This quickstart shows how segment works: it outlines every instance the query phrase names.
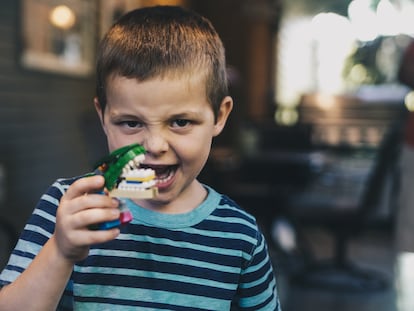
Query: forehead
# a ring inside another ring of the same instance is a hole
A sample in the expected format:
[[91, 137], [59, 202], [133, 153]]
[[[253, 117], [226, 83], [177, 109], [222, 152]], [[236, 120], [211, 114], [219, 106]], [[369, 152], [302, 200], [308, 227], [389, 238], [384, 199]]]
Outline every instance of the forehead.
[[144, 77], [133, 75], [125, 75], [115, 72], [109, 74], [106, 80], [106, 87], [109, 89], [115, 80], [124, 79], [135, 79], [138, 83], [142, 83], [147, 81], [156, 80], [161, 80], [159, 81], [168, 80], [175, 80], [195, 84], [193, 83], [197, 83], [201, 86], [207, 88], [208, 72], [207, 68], [199, 67], [200, 68], [182, 69], [171, 69], [160, 72], [159, 73]]
[[[111, 74], [107, 79], [106, 88], [106, 92], [110, 97], [110, 94], [120, 88], [126, 88], [129, 90], [135, 87], [144, 88], [142, 87], [158, 84], [162, 87], [175, 84], [176, 86], [176, 91], [188, 91], [196, 89], [204, 95], [209, 102], [208, 94], [207, 75], [206, 70], [199, 70], [201, 71], [191, 70], [181, 71], [175, 70], [171, 70], [155, 76], [142, 79], [135, 77], [123, 76], [116, 73]], [[158, 92], [162, 92], [163, 90], [159, 88]]]
[[199, 73], [187, 74], [171, 74], [160, 77], [156, 77], [142, 81], [137, 79], [114, 75], [108, 80], [107, 93], [107, 102], [105, 110], [115, 113], [120, 113], [130, 111], [130, 113], [146, 111], [146, 114], [157, 114], [161, 112], [186, 111], [194, 111], [198, 109], [204, 109], [208, 106], [209, 111], [212, 107], [208, 98], [206, 88], [206, 80], [204, 74]]

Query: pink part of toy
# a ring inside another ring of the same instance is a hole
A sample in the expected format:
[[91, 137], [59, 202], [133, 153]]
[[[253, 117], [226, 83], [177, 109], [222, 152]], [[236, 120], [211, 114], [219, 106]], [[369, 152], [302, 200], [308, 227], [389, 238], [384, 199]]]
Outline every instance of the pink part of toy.
[[128, 210], [129, 211], [121, 212], [119, 220], [120, 220], [121, 224], [123, 224], [131, 222], [133, 218], [132, 213]]

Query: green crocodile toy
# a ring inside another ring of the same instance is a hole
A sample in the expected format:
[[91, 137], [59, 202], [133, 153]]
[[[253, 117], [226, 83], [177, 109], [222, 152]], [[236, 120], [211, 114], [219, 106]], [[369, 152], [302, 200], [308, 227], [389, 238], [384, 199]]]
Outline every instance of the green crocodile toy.
[[159, 193], [155, 185], [155, 174], [154, 170], [147, 168], [140, 168], [140, 165], [145, 158], [145, 148], [138, 144], [134, 144], [125, 146], [114, 151], [99, 161], [95, 166], [94, 171], [91, 175], [103, 175], [105, 182], [103, 193], [107, 194], [112, 197], [118, 198], [120, 203], [119, 207], [121, 211], [120, 218], [114, 221], [101, 223], [90, 228], [94, 230], [104, 230], [116, 227], [122, 224], [129, 223], [132, 219], [132, 215], [123, 199], [127, 198], [136, 199], [153, 198]]
[[111, 197], [139, 198], [153, 198], [157, 193], [157, 189], [155, 186], [155, 174], [154, 170], [146, 168], [140, 168], [140, 165], [145, 158], [145, 148], [138, 144], [134, 144], [125, 146], [114, 151], [104, 158], [99, 161], [95, 166], [95, 174], [102, 175], [105, 179], [105, 187]]

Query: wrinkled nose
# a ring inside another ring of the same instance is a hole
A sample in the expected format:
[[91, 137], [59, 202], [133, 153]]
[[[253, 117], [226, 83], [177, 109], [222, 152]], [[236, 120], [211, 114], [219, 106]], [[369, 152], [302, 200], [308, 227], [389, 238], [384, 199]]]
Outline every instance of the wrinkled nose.
[[152, 133], [148, 132], [145, 136], [143, 141], [142, 144], [146, 150], [148, 154], [154, 157], [158, 157], [168, 151], [168, 143], [164, 136], [160, 133]]

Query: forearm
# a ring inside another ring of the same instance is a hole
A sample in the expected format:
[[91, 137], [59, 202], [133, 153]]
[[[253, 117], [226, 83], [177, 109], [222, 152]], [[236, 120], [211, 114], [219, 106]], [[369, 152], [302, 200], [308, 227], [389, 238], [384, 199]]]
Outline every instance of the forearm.
[[73, 263], [62, 256], [59, 251], [54, 236], [52, 236], [26, 270], [11, 284], [4, 287], [0, 292], [0, 310], [6, 311], [11, 310], [29, 310], [38, 311], [56, 310], [57, 305], [69, 279], [73, 268]]

